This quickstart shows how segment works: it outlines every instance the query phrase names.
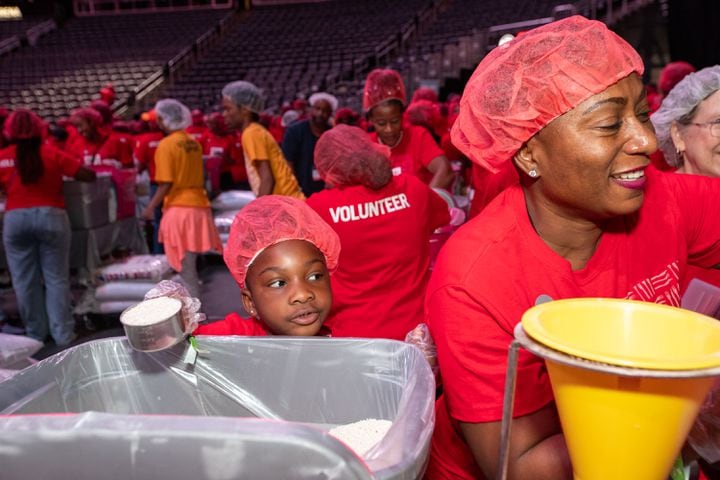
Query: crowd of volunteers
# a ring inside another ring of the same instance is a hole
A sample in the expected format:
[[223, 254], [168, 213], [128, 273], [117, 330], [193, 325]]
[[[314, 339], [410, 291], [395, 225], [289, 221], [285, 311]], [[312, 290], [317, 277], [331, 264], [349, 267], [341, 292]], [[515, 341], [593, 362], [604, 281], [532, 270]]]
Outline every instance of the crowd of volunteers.
[[[31, 111], [19, 109], [6, 116], [0, 140], [0, 181], [6, 194], [3, 241], [22, 320], [28, 336], [66, 346], [75, 338], [69, 304], [68, 264], [70, 229], [62, 195], [63, 176], [93, 182], [96, 172], [134, 169], [150, 178], [150, 202], [138, 211], [139, 220], [152, 222], [150, 245], [155, 254], [163, 251], [194, 297], [201, 296], [196, 256], [208, 252], [220, 252], [240, 291], [245, 312], [229, 312], [224, 319], [199, 325], [195, 335], [283, 335], [411, 339], [426, 324], [437, 352], [439, 394], [427, 479], [496, 479], [508, 348], [523, 312], [543, 301], [580, 297], [622, 298], [677, 306], [690, 280], [696, 277], [720, 287], [720, 221], [720, 179], [720, 65], [697, 70], [685, 62], [673, 62], [662, 71], [658, 88], [643, 84], [644, 62], [631, 46], [602, 23], [575, 15], [522, 33], [486, 54], [462, 92], [441, 103], [435, 90], [420, 87], [409, 100], [400, 73], [380, 67], [367, 74], [360, 113], [339, 105], [336, 97], [322, 91], [268, 114], [260, 85], [234, 80], [220, 91], [214, 112], [193, 111], [175, 99], [163, 99], [134, 122], [113, 119], [111, 87], [103, 88], [103, 99], [75, 111], [68, 119], [48, 126]], [[572, 470], [544, 361], [523, 350], [519, 358], [508, 479], [572, 479]], [[222, 244], [212, 217], [211, 198], [227, 189], [248, 189], [257, 197], [235, 215], [226, 245]], [[444, 226], [454, 230], [435, 259], [431, 244]], [[469, 198], [466, 223], [456, 217], [458, 197]]]

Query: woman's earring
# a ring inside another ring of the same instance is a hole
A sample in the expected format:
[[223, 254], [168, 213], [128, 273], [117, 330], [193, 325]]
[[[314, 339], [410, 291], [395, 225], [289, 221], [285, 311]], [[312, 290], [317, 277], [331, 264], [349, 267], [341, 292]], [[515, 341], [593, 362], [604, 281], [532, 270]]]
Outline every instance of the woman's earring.
[[680, 150], [681, 149], [676, 149], [676, 154], [679, 161], [682, 162], [684, 161], [684, 151]]
[[536, 178], [538, 175], [538, 173], [536, 169], [531, 169], [528, 173], [528, 175], [532, 178]]

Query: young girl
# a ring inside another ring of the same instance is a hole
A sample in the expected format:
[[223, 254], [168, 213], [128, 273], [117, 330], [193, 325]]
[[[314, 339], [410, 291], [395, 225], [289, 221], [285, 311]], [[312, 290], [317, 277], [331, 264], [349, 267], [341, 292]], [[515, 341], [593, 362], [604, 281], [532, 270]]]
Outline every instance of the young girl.
[[268, 195], [259, 198], [250, 203], [235, 217], [224, 254], [225, 262], [241, 289], [243, 306], [252, 318], [244, 319], [235, 313], [229, 314], [224, 320], [202, 325], [195, 330], [195, 335], [280, 335], [303, 336], [328, 335], [330, 331], [322, 327], [333, 303], [329, 275], [336, 269], [340, 252], [340, 241], [336, 233], [303, 201], [286, 196]]

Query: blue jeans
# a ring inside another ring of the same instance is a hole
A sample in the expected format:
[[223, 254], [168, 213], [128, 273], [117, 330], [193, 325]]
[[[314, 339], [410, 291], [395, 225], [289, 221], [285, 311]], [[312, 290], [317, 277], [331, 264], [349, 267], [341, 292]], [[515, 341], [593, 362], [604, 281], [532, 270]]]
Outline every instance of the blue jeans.
[[71, 228], [66, 210], [49, 206], [8, 210], [4, 216], [3, 240], [13, 285], [17, 299], [20, 316], [26, 328], [26, 335], [43, 342], [49, 332], [57, 345], [66, 345], [74, 339], [74, 321], [71, 313], [69, 275], [69, 255], [71, 239]]

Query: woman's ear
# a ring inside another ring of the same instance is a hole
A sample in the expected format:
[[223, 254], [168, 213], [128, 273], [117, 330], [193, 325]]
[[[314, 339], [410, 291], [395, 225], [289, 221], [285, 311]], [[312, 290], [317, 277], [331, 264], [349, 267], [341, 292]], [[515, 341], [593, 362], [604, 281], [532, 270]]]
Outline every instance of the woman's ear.
[[513, 161], [517, 167], [529, 177], [532, 178], [536, 178], [540, 176], [540, 172], [533, 156], [532, 147], [528, 144], [531, 142], [526, 142], [515, 154], [513, 157]]
[[670, 132], [672, 141], [677, 152], [684, 152], [686, 149], [686, 144], [679, 126], [677, 122], [673, 121], [670, 128]]
[[246, 288], [241, 288], [241, 298], [244, 309], [254, 318], [259, 318], [258, 313], [253, 300], [251, 291]]

